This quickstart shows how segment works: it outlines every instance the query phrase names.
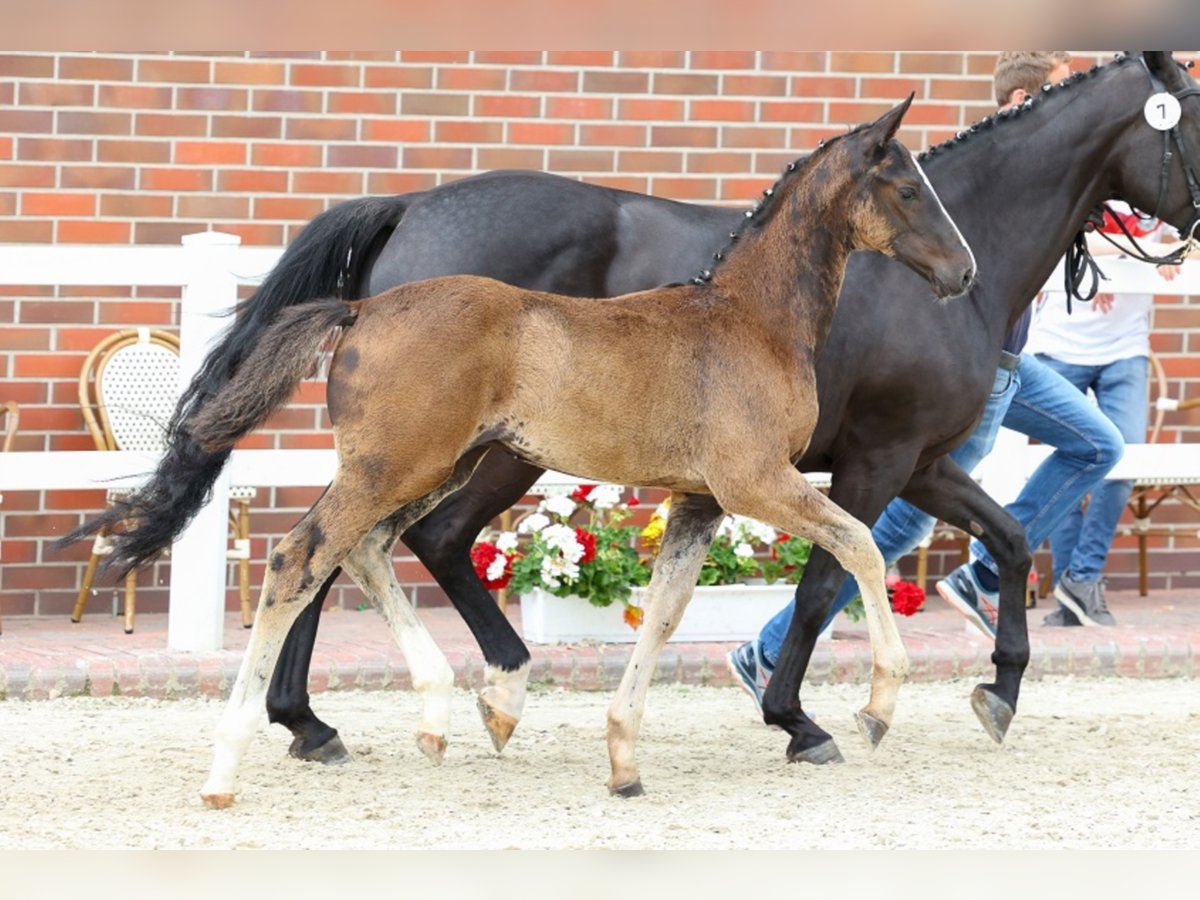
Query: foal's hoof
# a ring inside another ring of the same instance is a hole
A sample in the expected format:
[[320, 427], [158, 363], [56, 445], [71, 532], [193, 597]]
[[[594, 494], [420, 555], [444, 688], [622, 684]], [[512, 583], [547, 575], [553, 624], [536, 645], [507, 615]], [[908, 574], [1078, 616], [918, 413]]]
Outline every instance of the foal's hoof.
[[419, 750], [435, 765], [442, 765], [447, 746], [447, 742], [444, 737], [425, 732], [418, 732], [416, 736], [416, 743]]
[[862, 735], [870, 750], [874, 750], [888, 731], [889, 725], [864, 711], [860, 711], [855, 714], [855, 720]]
[[822, 765], [832, 763], [845, 763], [844, 759], [834, 740], [831, 738], [823, 742], [806, 748], [795, 750], [789, 745], [787, 757], [790, 762], [805, 762], [817, 765]]
[[336, 734], [320, 746], [305, 750], [303, 738], [299, 737], [295, 738], [289, 748], [289, 755], [295, 758], [306, 761], [319, 762], [326, 765], [341, 765], [351, 761], [351, 756], [339, 737]]
[[987, 732], [997, 744], [1002, 744], [1015, 713], [1015, 709], [1005, 701], [990, 691], [983, 685], [978, 685], [970, 696], [971, 707]]
[[219, 794], [202, 794], [202, 800], [207, 807], [213, 809], [225, 809], [231, 807], [235, 801], [234, 794], [230, 793], [223, 793]]
[[493, 706], [481, 695], [477, 699], [477, 704], [483, 723], [491, 738], [494, 747], [497, 752], [502, 752], [518, 723], [517, 719]]
[[645, 791], [639, 777], [639, 779], [624, 785], [614, 786], [610, 785], [609, 790], [612, 795], [624, 798], [632, 798], [645, 795]]

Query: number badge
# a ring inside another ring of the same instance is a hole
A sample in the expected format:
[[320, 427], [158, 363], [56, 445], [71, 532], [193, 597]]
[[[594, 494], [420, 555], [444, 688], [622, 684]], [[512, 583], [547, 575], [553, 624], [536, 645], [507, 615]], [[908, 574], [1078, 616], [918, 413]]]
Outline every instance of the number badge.
[[1144, 115], [1146, 120], [1151, 127], [1160, 131], [1167, 131], [1176, 126], [1181, 118], [1181, 107], [1179, 101], [1170, 93], [1163, 92], [1155, 94], [1148, 99], [1144, 107]]

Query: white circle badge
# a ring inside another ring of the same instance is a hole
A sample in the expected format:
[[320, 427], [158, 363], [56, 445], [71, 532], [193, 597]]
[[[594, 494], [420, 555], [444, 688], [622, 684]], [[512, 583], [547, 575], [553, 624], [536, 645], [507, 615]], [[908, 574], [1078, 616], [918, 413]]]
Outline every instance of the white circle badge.
[[1181, 107], [1177, 98], [1169, 93], [1163, 92], [1152, 95], [1146, 102], [1144, 109], [1144, 115], [1146, 120], [1151, 127], [1160, 131], [1168, 131], [1177, 125], [1181, 117]]

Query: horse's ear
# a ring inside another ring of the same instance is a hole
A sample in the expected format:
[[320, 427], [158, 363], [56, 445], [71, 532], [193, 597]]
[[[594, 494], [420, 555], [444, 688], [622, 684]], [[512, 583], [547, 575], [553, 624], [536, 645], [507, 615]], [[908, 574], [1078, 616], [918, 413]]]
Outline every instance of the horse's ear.
[[1181, 89], [1184, 85], [1180, 67], [1173, 58], [1171, 51], [1143, 51], [1142, 56], [1148, 69], [1168, 90], [1173, 91]]
[[885, 148], [888, 142], [893, 139], [899, 127], [915, 96], [913, 91], [906, 99], [883, 115], [871, 126], [876, 142], [876, 147], [880, 149]]

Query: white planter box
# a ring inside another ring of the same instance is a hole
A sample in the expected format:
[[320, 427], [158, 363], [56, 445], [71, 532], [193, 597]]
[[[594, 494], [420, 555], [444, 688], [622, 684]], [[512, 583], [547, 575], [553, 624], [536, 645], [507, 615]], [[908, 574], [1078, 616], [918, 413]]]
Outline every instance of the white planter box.
[[[697, 587], [670, 642], [742, 642], [756, 637], [764, 624], [791, 600], [795, 589], [794, 585], [726, 585], [710, 587]], [[527, 641], [544, 644], [573, 643], [588, 640], [610, 643], [633, 643], [641, 633], [630, 628], [623, 620], [623, 605], [618, 603], [605, 607], [597, 607], [577, 597], [559, 598], [537, 589], [520, 597], [523, 634]], [[641, 606], [645, 593], [644, 589], [634, 589], [633, 603]], [[831, 629], [827, 629], [820, 638], [828, 638]]]

